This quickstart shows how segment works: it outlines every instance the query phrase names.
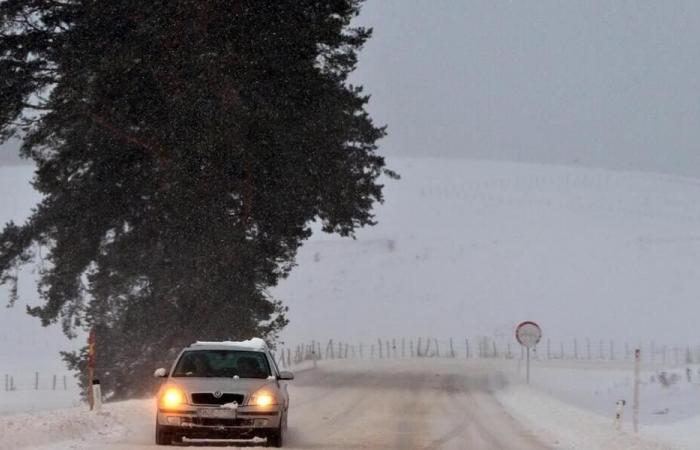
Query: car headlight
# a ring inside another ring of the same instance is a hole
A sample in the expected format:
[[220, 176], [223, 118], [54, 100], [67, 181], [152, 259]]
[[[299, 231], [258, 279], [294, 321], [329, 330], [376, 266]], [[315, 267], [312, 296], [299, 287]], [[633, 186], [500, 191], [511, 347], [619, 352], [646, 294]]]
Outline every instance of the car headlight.
[[182, 405], [186, 404], [186, 397], [184, 392], [181, 388], [171, 387], [165, 390], [160, 399], [160, 406], [163, 408], [176, 408]]
[[251, 396], [249, 401], [249, 405], [264, 407], [277, 404], [277, 397], [270, 392], [266, 390], [261, 390], [256, 392]]

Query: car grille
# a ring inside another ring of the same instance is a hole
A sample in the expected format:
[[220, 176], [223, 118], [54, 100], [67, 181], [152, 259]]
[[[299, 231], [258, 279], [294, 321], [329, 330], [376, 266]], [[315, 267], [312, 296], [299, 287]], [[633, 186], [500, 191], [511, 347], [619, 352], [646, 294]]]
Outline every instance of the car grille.
[[222, 427], [230, 427], [253, 426], [253, 419], [243, 419], [235, 418], [237, 419], [217, 418], [205, 418], [195, 417], [191, 419], [191, 423], [195, 425], [203, 426]]
[[192, 393], [192, 400], [193, 404], [204, 405], [221, 405], [234, 402], [238, 403], [240, 405], [242, 404], [244, 399], [244, 395], [238, 394], [224, 393], [221, 397], [217, 398], [211, 393]]

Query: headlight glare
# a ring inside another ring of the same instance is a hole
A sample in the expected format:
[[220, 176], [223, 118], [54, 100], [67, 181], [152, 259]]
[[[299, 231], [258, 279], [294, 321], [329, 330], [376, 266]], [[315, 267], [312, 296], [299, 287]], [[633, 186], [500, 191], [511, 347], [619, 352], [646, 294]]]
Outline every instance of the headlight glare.
[[178, 388], [172, 387], [165, 390], [165, 391], [161, 397], [160, 402], [161, 407], [166, 408], [175, 408], [182, 405], [186, 403], [186, 398], [184, 392]]
[[271, 393], [267, 391], [259, 391], [254, 394], [251, 398], [250, 404], [257, 406], [264, 407], [276, 404], [277, 402], [275, 396]]

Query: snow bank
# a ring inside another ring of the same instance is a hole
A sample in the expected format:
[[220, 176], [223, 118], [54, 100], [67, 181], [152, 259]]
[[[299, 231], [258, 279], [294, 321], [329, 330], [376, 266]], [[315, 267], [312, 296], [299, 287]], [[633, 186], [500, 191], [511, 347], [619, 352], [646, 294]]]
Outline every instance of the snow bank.
[[670, 424], [648, 426], [650, 427], [644, 427], [644, 432], [650, 435], [656, 436], [666, 441], [674, 443], [677, 447], [690, 450], [694, 450], [700, 447], [700, 416]]
[[[630, 361], [533, 361], [531, 386], [522, 385], [524, 374], [517, 371], [517, 362], [504, 367], [511, 386], [497, 393], [498, 398], [515, 417], [527, 423], [550, 441], [564, 448], [637, 448], [641, 449], [672, 448], [695, 450], [700, 448], [700, 375], [697, 366], [691, 365], [668, 369], [647, 366], [642, 370], [640, 392], [640, 431], [642, 437], [631, 435], [632, 420], [633, 369]], [[614, 432], [613, 419], [617, 400], [626, 400], [627, 404], [624, 413], [623, 433]], [[660, 383], [661, 373], [668, 379], [676, 379], [671, 383]]]
[[540, 439], [556, 448], [563, 449], [606, 450], [655, 450], [680, 448], [645, 435], [633, 435], [630, 430], [615, 431], [613, 417], [607, 418], [564, 403], [540, 391], [521, 385], [511, 385], [495, 393], [498, 400], [515, 418], [533, 431]]
[[36, 449], [47, 450], [71, 448], [76, 449], [93, 449], [96, 442], [109, 443], [122, 439], [134, 429], [134, 424], [128, 422], [129, 417], [135, 417], [134, 411], [144, 412], [151, 409], [155, 416], [155, 402], [147, 400], [135, 400], [104, 405], [104, 410], [99, 413], [92, 412], [85, 406], [48, 412], [23, 413], [5, 416], [0, 416], [0, 430], [2, 430], [0, 441], [0, 450], [21, 449]]
[[[532, 370], [532, 384], [539, 389], [563, 401], [598, 414], [607, 416], [613, 413], [617, 400], [626, 400], [629, 406], [632, 402], [634, 375], [633, 362], [615, 362], [574, 361], [552, 362], [534, 362]], [[700, 376], [697, 365], [688, 365], [690, 379], [686, 373], [686, 366], [673, 369], [645, 368], [640, 375], [640, 422], [643, 426], [670, 424], [689, 419], [700, 414]], [[661, 383], [662, 375], [671, 382]], [[629, 422], [632, 416], [628, 414], [626, 418]]]

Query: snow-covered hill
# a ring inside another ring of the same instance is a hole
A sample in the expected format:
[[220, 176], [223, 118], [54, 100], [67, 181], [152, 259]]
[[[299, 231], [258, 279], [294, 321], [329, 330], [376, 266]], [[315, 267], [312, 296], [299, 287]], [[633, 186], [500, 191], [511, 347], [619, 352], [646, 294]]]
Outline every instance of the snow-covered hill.
[[700, 308], [700, 180], [651, 174], [450, 159], [393, 159], [389, 165], [400, 172], [403, 180], [386, 182], [386, 203], [377, 210], [378, 226], [358, 232], [357, 241], [316, 234], [299, 253], [299, 266], [276, 292], [290, 307], [291, 324], [284, 335], [291, 341], [329, 336], [344, 340], [359, 336], [473, 336], [477, 334], [511, 336], [513, 324], [525, 319], [540, 321], [546, 335], [558, 340], [572, 337], [609, 338], [688, 344], [697, 342], [697, 319]]
[[[378, 226], [359, 231], [355, 240], [316, 233], [300, 251], [297, 269], [273, 292], [289, 305], [291, 323], [282, 338], [291, 343], [331, 337], [342, 340], [408, 336], [460, 337], [486, 335], [510, 339], [513, 324], [525, 318], [540, 321], [546, 335], [554, 340], [570, 337], [664, 342], [670, 344], [695, 344], [700, 302], [700, 180], [640, 173], [450, 159], [396, 159], [389, 160], [389, 166], [401, 173], [403, 179], [386, 183], [386, 203], [377, 209]], [[61, 367], [55, 352], [68, 345], [57, 327], [44, 330], [20, 308], [0, 310], [0, 373], [20, 367], [24, 373], [46, 366]], [[28, 184], [32, 169], [24, 167], [0, 167], [0, 221], [22, 220], [38, 198]], [[22, 301], [34, 302], [36, 296], [30, 273], [26, 273], [21, 286]]]

